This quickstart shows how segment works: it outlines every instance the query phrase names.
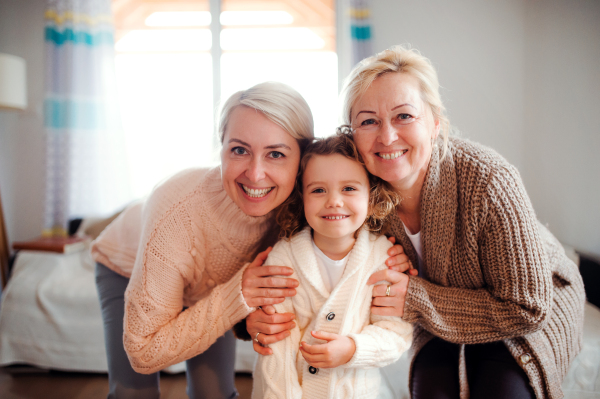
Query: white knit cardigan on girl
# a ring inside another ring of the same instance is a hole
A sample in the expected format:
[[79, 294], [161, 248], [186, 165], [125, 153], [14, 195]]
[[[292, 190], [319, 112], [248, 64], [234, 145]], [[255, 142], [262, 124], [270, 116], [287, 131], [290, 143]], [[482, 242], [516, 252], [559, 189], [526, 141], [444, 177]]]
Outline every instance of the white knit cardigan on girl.
[[[284, 265], [294, 268], [293, 277], [300, 282], [296, 295], [275, 306], [277, 313], [291, 312], [296, 315], [296, 327], [292, 329], [290, 337], [270, 345], [273, 355], [260, 356], [254, 370], [254, 385], [252, 395], [253, 399], [330, 398], [377, 398], [382, 378], [378, 369], [395, 361], [409, 348], [412, 340], [412, 326], [398, 317], [371, 315], [370, 310], [373, 287], [366, 284], [370, 276], [376, 271], [386, 268], [387, 251], [392, 245], [384, 236], [377, 237], [362, 228], [359, 233], [340, 282], [328, 293], [323, 282], [312, 245], [311, 229], [307, 228], [288, 240], [281, 240], [276, 244], [264, 265]], [[356, 344], [356, 352], [348, 363], [336, 368], [316, 369], [308, 365], [299, 350], [301, 340], [310, 344], [325, 343], [312, 337], [310, 331], [323, 331], [351, 337]]]

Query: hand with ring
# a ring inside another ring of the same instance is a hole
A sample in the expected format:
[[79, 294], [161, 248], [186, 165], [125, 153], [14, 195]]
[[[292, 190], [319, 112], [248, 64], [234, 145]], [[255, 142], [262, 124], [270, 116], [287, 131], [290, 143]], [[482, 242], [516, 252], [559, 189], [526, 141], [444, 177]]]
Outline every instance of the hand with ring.
[[409, 275], [389, 268], [389, 269], [379, 271], [373, 274], [366, 283], [371, 285], [381, 281], [386, 281], [390, 284], [378, 284], [373, 287], [371, 313], [376, 315], [387, 316], [395, 316], [402, 317], [404, 314], [404, 309], [405, 297], [407, 292], [410, 279]]

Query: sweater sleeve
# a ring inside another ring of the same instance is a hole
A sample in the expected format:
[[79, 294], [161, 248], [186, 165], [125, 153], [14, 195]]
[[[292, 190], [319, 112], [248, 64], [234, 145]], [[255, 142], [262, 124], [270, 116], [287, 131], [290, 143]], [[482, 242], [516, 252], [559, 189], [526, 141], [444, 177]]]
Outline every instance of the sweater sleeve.
[[[296, 365], [301, 335], [299, 326], [297, 322], [295, 327], [290, 331], [290, 335], [285, 339], [269, 345], [273, 353], [267, 356], [259, 356], [254, 369], [252, 399], [258, 399], [300, 399], [302, 395], [302, 389], [300, 385], [298, 371]], [[276, 245], [266, 260], [265, 265], [276, 265], [293, 267], [292, 263], [284, 253], [280, 245]], [[277, 313], [294, 312], [294, 306], [291, 298], [286, 298], [284, 302], [274, 306]]]
[[412, 325], [395, 316], [378, 316], [371, 314], [371, 324], [366, 326], [360, 333], [347, 335], [354, 340], [356, 347], [356, 351], [351, 360], [341, 367], [348, 368], [358, 368], [362, 369], [383, 367], [392, 363], [399, 359], [404, 352], [409, 348], [412, 342], [412, 334], [413, 330]]
[[126, 292], [126, 302], [124, 324], [124, 346], [132, 366], [136, 372], [147, 374], [158, 371], [168, 366], [190, 358], [205, 351], [221, 336], [249, 313], [250, 309], [246, 304], [241, 293], [241, 280], [245, 266], [241, 269], [226, 283], [216, 286], [204, 297], [188, 308], [182, 311], [184, 293], [187, 286], [193, 281], [202, 280], [204, 273], [203, 257], [196, 250], [197, 245], [186, 226], [186, 215], [183, 209], [176, 207], [155, 224], [143, 227], [153, 229], [147, 234], [145, 230], [142, 237], [149, 237], [141, 242], [132, 276]]
[[[478, 260], [484, 282], [484, 288], [472, 289], [441, 286], [411, 275], [406, 297], [403, 320], [421, 324], [426, 330], [450, 342], [469, 344], [482, 343], [525, 335], [540, 330], [551, 311], [552, 301], [552, 283], [551, 272], [540, 237], [534, 212], [518, 173], [514, 167], [507, 165], [493, 170], [489, 177], [481, 203], [467, 205], [476, 211], [476, 215], [469, 216], [477, 223], [481, 223], [477, 237], [473, 237], [473, 245], [477, 245]], [[468, 270], [459, 264], [450, 267]]]

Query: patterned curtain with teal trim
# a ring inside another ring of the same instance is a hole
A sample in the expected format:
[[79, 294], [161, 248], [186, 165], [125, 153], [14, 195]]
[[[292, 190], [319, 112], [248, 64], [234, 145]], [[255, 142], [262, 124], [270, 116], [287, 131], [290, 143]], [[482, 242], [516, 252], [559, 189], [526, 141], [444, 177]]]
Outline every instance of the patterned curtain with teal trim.
[[124, 136], [119, 114], [115, 73], [114, 28], [110, 0], [48, 0], [45, 15], [45, 31], [46, 63], [44, 117], [46, 136], [46, 186], [44, 235], [64, 235], [68, 219], [75, 217], [98, 216], [114, 211], [129, 199], [125, 158]]
[[372, 36], [370, 20], [371, 6], [371, 0], [350, 0], [351, 31], [352, 53], [352, 59], [353, 65], [355, 65], [366, 57], [373, 55], [372, 44]]

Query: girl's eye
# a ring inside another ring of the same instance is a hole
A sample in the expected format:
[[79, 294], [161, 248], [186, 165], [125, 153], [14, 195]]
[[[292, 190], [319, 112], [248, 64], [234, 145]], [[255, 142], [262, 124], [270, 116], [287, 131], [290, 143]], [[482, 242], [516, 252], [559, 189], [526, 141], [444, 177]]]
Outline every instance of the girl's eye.
[[356, 191], [356, 188], [352, 187], [344, 187], [342, 191]]
[[277, 151], [272, 151], [274, 152], [269, 153], [269, 156], [274, 159], [279, 159], [284, 157], [286, 156], [282, 153]]
[[325, 191], [325, 190], [321, 188], [316, 188], [318, 189], [314, 189], [311, 193], [324, 193]]
[[247, 152], [245, 148], [241, 147], [235, 147], [231, 149], [232, 153], [236, 155], [243, 155], [247, 154]]

